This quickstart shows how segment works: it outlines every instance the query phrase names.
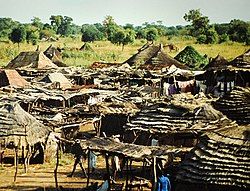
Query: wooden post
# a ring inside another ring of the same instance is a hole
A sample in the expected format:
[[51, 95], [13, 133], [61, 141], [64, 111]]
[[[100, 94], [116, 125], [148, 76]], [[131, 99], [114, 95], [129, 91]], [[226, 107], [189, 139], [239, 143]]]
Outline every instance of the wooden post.
[[156, 162], [156, 158], [154, 155], [153, 160], [153, 176], [154, 180], [153, 181], [153, 185], [152, 190], [155, 191], [157, 187], [157, 180], [156, 165], [157, 165]]
[[128, 185], [129, 173], [128, 175], [129, 167], [129, 158], [126, 158], [126, 183], [125, 190], [128, 191]]
[[15, 150], [15, 159], [14, 157], [15, 168], [14, 181], [15, 184], [17, 176], [18, 168], [18, 159], [19, 161], [18, 156], [18, 148], [16, 145]]
[[90, 172], [90, 149], [89, 148], [87, 149], [88, 155], [88, 162], [87, 175], [87, 188], [89, 186]]
[[58, 189], [58, 186], [57, 173], [59, 162], [59, 155], [60, 141], [58, 141], [57, 145], [56, 160], [56, 166], [54, 170], [54, 175], [56, 188]]
[[109, 161], [109, 157], [108, 153], [105, 153], [105, 159], [107, 172], [108, 178], [108, 183], [109, 187], [108, 185], [108, 190], [110, 190], [110, 183], [111, 185], [110, 176], [109, 166], [109, 162], [108, 159]]

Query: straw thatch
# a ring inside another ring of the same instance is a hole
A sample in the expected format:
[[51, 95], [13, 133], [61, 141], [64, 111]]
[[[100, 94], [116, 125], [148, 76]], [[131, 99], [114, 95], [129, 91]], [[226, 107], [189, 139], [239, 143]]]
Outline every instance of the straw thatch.
[[17, 69], [15, 68], [23, 69], [27, 68], [44, 69], [56, 68], [59, 66], [57, 66], [47, 57], [40, 51], [33, 51], [28, 52], [22, 52], [15, 58], [11, 61], [10, 61], [6, 67], [6, 68], [11, 69]]
[[72, 86], [71, 82], [61, 73], [55, 72], [54, 73], [50, 73], [45, 76], [41, 81], [48, 83], [58, 83], [60, 84], [60, 88], [63, 89], [67, 89], [72, 87]]
[[117, 142], [110, 138], [105, 138], [95, 137], [90, 139], [80, 140], [80, 144], [83, 149], [89, 149], [101, 152], [107, 152], [113, 154], [119, 155], [123, 155], [127, 157], [139, 160], [143, 160], [145, 158], [152, 159], [154, 155], [155, 156], [160, 157], [164, 155], [174, 154], [178, 154], [182, 152], [186, 152], [190, 150], [189, 148], [179, 148], [172, 146], [166, 146], [162, 147], [156, 146], [146, 146], [131, 144], [127, 143]]
[[[214, 123], [229, 122], [229, 120], [220, 112], [216, 110], [207, 102], [205, 98], [198, 99], [190, 98], [189, 100], [187, 96], [179, 96], [183, 98], [177, 98], [170, 103], [159, 102], [149, 106], [142, 108], [142, 110], [133, 117], [131, 117], [129, 122], [125, 125], [125, 129], [130, 131], [132, 130], [148, 132], [151, 134], [158, 133], [166, 133], [168, 134], [181, 132], [204, 131], [211, 129], [209, 123]], [[193, 103], [188, 103], [190, 101]]]
[[153, 45], [147, 45], [142, 49], [141, 49], [134, 55], [126, 61], [123, 63], [127, 63], [131, 66], [138, 67], [141, 69], [160, 70], [163, 68], [168, 68], [174, 65], [178, 68], [184, 69], [188, 69], [188, 67], [184, 65], [183, 65], [176, 60], [170, 56], [163, 52], [162, 47], [160, 44], [159, 46]]
[[219, 55], [216, 56], [216, 57], [211, 60], [212, 61], [203, 68], [205, 69], [224, 69], [228, 66], [228, 62], [223, 56]]
[[44, 55], [45, 55], [55, 64], [60, 67], [64, 67], [68, 66], [66, 64], [62, 62], [62, 57], [61, 53], [58, 48], [55, 47], [51, 45], [44, 51]]
[[29, 113], [25, 112], [17, 102], [0, 102], [0, 137], [3, 138], [7, 139], [7, 143], [13, 141], [15, 145], [18, 145], [20, 140], [22, 146], [24, 146], [28, 144], [30, 145], [34, 145], [36, 143], [41, 142], [45, 142], [46, 139], [49, 134], [50, 130], [50, 129], [39, 122], [32, 116]]
[[19, 74], [16, 70], [0, 70], [0, 87], [9, 86], [20, 87], [24, 87], [28, 85], [28, 82], [21, 76]]
[[236, 121], [241, 124], [249, 124], [250, 122], [250, 88], [235, 87], [233, 91], [231, 92], [226, 93], [223, 97], [219, 98], [217, 101], [213, 103], [214, 107], [219, 110], [229, 118]]
[[229, 65], [233, 65], [231, 66], [236, 67], [244, 69], [250, 69], [250, 49], [243, 54], [237, 57], [229, 63], [231, 64]]
[[249, 137], [250, 127], [233, 125], [226, 127], [219, 131], [214, 132], [210, 132], [206, 134], [200, 138], [200, 142], [188, 155], [183, 163], [181, 164], [180, 169], [177, 175], [177, 180], [192, 183], [198, 186], [198, 184], [207, 185], [211, 184], [213, 185], [230, 186], [228, 187], [234, 186], [244, 188], [250, 188], [250, 162], [250, 146]]

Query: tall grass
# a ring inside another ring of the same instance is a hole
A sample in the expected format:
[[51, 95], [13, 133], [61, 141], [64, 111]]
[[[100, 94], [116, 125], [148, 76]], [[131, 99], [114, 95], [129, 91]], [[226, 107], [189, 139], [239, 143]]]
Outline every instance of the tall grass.
[[[125, 46], [123, 52], [121, 46], [117, 46], [113, 44], [108, 41], [98, 41], [90, 44], [94, 51], [81, 51], [77, 50], [83, 45], [79, 36], [75, 38], [60, 38], [60, 40], [55, 42], [39, 42], [40, 50], [44, 51], [50, 44], [65, 49], [63, 55], [63, 59], [66, 64], [72, 66], [76, 66], [87, 67], [93, 63], [97, 61], [106, 62], [115, 62], [119, 63], [124, 61], [137, 52], [137, 49], [147, 42], [144, 40], [136, 40], [133, 44]], [[200, 44], [196, 44], [194, 38], [187, 36], [181, 37], [174, 37], [170, 38], [162, 37], [157, 40], [156, 44], [162, 43], [165, 44], [174, 43], [180, 50], [184, 49], [187, 45], [191, 45], [199, 52], [204, 55], [205, 54], [210, 57], [214, 57], [219, 54], [225, 57], [226, 59], [231, 60], [248, 50], [250, 47], [240, 43], [229, 42], [227, 43], [210, 45]], [[37, 46], [25, 43], [20, 44], [19, 50], [17, 44], [14, 44], [9, 41], [0, 41], [0, 66], [4, 66], [22, 51], [32, 51], [36, 50]], [[179, 52], [168, 52], [168, 50], [164, 51], [174, 57]]]

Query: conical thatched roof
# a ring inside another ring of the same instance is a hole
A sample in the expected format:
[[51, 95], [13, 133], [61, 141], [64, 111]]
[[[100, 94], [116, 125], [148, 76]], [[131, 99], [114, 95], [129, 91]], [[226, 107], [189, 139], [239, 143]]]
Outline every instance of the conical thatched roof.
[[201, 137], [199, 143], [188, 155], [181, 165], [179, 171], [177, 175], [177, 180], [184, 182], [192, 183], [199, 187], [198, 184], [205, 185], [210, 185], [233, 186], [244, 188], [250, 188], [250, 181], [249, 177], [250, 173], [250, 151], [249, 153], [250, 147], [249, 137], [250, 127], [248, 126], [239, 126], [235, 124], [232, 124], [220, 130], [215, 132], [210, 132]]
[[192, 46], [186, 46], [184, 50], [183, 50], [178, 54], [175, 57], [175, 59], [191, 68], [195, 68], [204, 67], [208, 62], [208, 60], [206, 58], [199, 54], [199, 52], [195, 50]]
[[131, 66], [138, 67], [141, 69], [160, 70], [163, 68], [168, 68], [173, 65], [174, 65], [178, 68], [184, 69], [188, 69], [188, 67], [184, 65], [183, 65], [173, 58], [162, 51], [162, 48], [160, 44], [159, 46], [153, 45], [146, 45], [144, 48], [140, 49], [139, 49], [138, 53], [137, 53], [131, 57], [126, 61], [123, 63], [127, 63]]
[[5, 102], [1, 101], [0, 104], [0, 138], [4, 138], [10, 141], [14, 141], [15, 145], [17, 145], [20, 139], [22, 145], [33, 145], [36, 143], [45, 141], [50, 131], [50, 129], [39, 122], [31, 115], [22, 109], [20, 105], [16, 102]]
[[250, 69], [250, 49], [243, 54], [237, 57], [232, 61], [231, 60], [230, 65], [234, 66], [235, 67]]
[[60, 67], [66, 67], [67, 65], [62, 62], [62, 57], [61, 52], [57, 49], [59, 48], [57, 48], [52, 45], [50, 45], [44, 52], [45, 55], [55, 64]]
[[72, 87], [72, 85], [70, 81], [61, 73], [53, 72], [55, 73], [50, 73], [45, 76], [41, 81], [48, 83], [58, 83], [60, 84], [60, 88], [63, 89], [67, 89]]
[[[131, 130], [144, 131], [152, 133], [171, 133], [184, 132], [197, 131], [197, 132], [209, 130], [210, 128], [209, 123], [220, 123], [220, 121], [231, 122], [220, 112], [216, 110], [207, 102], [205, 98], [198, 99], [192, 98], [195, 101], [189, 102], [187, 98], [183, 97], [182, 99], [178, 99], [171, 101], [171, 103], [160, 102], [143, 108], [133, 117], [131, 117], [129, 122], [125, 126], [125, 130]], [[217, 128], [220, 128], [219, 124]]]
[[9, 86], [20, 87], [24, 87], [28, 85], [28, 82], [21, 76], [19, 74], [16, 70], [0, 70], [0, 87], [8, 86], [11, 85]]
[[241, 124], [249, 124], [250, 122], [250, 88], [235, 87], [233, 91], [229, 92], [227, 92], [224, 96], [220, 98], [215, 102], [213, 104], [216, 109], [219, 110], [229, 118], [236, 121]]
[[228, 62], [223, 56], [219, 55], [216, 56], [216, 57], [212, 59], [210, 63], [205, 66], [204, 69], [217, 69], [226, 68], [228, 66]]
[[78, 50], [85, 51], [92, 51], [93, 52], [94, 51], [92, 47], [91, 47], [89, 43], [84, 43], [80, 49]]
[[45, 69], [55, 68], [59, 67], [57, 66], [47, 57], [40, 51], [31, 51], [29, 52], [22, 52], [15, 58], [10, 62], [8, 64], [6, 67], [6, 68], [11, 69], [21, 68], [22, 69], [26, 68]]

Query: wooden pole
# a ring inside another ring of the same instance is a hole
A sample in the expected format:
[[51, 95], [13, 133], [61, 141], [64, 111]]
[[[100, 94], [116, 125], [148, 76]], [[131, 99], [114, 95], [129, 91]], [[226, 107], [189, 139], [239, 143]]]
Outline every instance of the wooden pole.
[[108, 153], [105, 153], [105, 157], [106, 167], [108, 178], [108, 190], [110, 190], [110, 182], [111, 184], [110, 177], [109, 164], [109, 160], [108, 162], [109, 158], [109, 157]]
[[58, 190], [58, 184], [57, 173], [59, 162], [59, 153], [60, 141], [58, 141], [57, 145], [56, 160], [56, 166], [54, 170], [55, 185]]
[[17, 176], [18, 168], [18, 159], [19, 161], [18, 156], [18, 148], [16, 145], [15, 150], [15, 159], [14, 157], [15, 168], [14, 181], [15, 184]]
[[87, 188], [89, 186], [90, 172], [90, 149], [87, 149], [88, 155], [88, 162], [87, 175]]
[[157, 187], [157, 180], [156, 165], [156, 158], [154, 155], [153, 160], [153, 177], [154, 177], [152, 190], [155, 191]]
[[126, 162], [126, 183], [125, 190], [128, 191], [128, 185], [129, 173], [128, 175], [129, 169], [129, 160], [127, 157]]

